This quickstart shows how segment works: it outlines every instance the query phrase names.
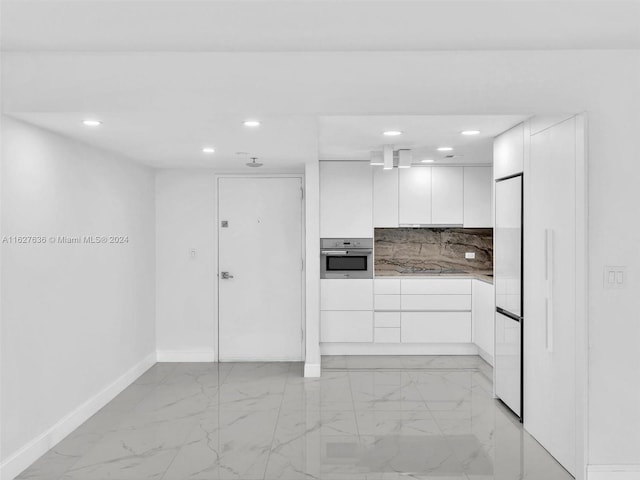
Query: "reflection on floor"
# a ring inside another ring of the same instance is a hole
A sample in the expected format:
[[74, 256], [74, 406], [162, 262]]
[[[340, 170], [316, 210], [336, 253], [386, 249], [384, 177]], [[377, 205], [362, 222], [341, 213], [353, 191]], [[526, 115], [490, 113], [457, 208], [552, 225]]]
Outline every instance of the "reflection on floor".
[[144, 479], [174, 480], [197, 479], [319, 479], [352, 480], [433, 479], [567, 480], [573, 478], [525, 431], [509, 411], [492, 397], [491, 368], [478, 357], [323, 357], [323, 378], [307, 379], [301, 378], [302, 364], [264, 363], [206, 364], [158, 364], [22, 474], [18, 479], [113, 480]]

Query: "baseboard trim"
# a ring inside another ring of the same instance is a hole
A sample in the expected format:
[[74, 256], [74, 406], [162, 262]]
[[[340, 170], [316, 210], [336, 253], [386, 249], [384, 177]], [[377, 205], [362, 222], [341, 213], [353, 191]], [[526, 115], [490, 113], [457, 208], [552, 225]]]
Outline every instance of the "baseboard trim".
[[321, 343], [320, 348], [321, 355], [478, 355], [478, 347], [474, 344], [470, 343], [458, 344], [386, 344], [364, 343]]
[[640, 480], [640, 464], [628, 464], [624, 465], [587, 465], [587, 480]]
[[216, 362], [215, 350], [193, 351], [185, 350], [157, 350], [157, 362]]
[[0, 478], [4, 480], [12, 480], [44, 454], [97, 412], [126, 388], [157, 362], [155, 351], [88, 400], [72, 411], [51, 427], [9, 456], [0, 466]]
[[321, 364], [315, 364], [305, 363], [304, 368], [304, 377], [309, 378], [321, 377]]
[[491, 355], [483, 349], [479, 347], [477, 347], [478, 351], [478, 355], [486, 362], [493, 367], [494, 365], [494, 359], [492, 355]]

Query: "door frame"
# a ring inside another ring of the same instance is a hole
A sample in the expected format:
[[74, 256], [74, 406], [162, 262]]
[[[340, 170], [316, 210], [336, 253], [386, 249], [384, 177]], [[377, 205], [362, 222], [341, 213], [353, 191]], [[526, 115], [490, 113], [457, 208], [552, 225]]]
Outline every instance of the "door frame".
[[306, 321], [305, 316], [306, 294], [305, 287], [306, 283], [305, 279], [307, 270], [306, 259], [305, 205], [306, 199], [304, 178], [304, 174], [271, 174], [267, 173], [261, 174], [218, 174], [214, 175], [215, 181], [215, 197], [214, 219], [216, 231], [214, 236], [215, 240], [215, 266], [214, 293], [216, 301], [216, 305], [214, 310], [215, 354], [215, 362], [220, 362], [220, 336], [219, 332], [220, 324], [220, 316], [219, 307], [220, 303], [219, 274], [220, 256], [219, 223], [220, 219], [219, 208], [220, 202], [219, 196], [220, 192], [219, 185], [220, 180], [226, 178], [232, 178], [251, 179], [259, 178], [263, 179], [274, 178], [296, 178], [300, 180], [301, 196], [301, 236], [300, 234], [302, 268], [300, 273], [301, 295], [301, 309], [300, 313], [301, 317], [300, 324], [301, 333], [300, 344], [301, 362], [304, 362], [305, 356]]

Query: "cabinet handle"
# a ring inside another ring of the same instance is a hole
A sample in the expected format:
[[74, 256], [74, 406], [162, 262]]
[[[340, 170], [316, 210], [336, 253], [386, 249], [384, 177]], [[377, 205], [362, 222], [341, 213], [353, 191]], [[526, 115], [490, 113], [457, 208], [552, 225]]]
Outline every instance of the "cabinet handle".
[[549, 229], [545, 229], [545, 273], [546, 287], [545, 310], [545, 327], [546, 331], [545, 340], [546, 348], [548, 352], [553, 352], [553, 324], [554, 320], [553, 309], [553, 276], [554, 248], [554, 243], [553, 230], [548, 228]]

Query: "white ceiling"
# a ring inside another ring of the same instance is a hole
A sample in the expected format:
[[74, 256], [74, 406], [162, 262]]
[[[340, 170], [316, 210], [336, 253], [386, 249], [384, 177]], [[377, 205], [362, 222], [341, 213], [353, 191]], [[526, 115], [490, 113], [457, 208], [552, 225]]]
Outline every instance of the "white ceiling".
[[[526, 115], [437, 115], [411, 115], [409, 116], [361, 116], [319, 117], [319, 159], [369, 160], [371, 150], [381, 150], [383, 144], [393, 144], [395, 149], [407, 148], [412, 150], [414, 164], [424, 159], [432, 159], [439, 164], [492, 164], [492, 151], [493, 137], [505, 131], [525, 119]], [[404, 133], [399, 136], [391, 137], [383, 136], [383, 131], [398, 130]], [[472, 136], [464, 136], [459, 133], [465, 130], [480, 130], [480, 134]], [[438, 152], [437, 147], [454, 147], [452, 152]], [[454, 154], [456, 158], [448, 159], [444, 156]]]
[[[232, 115], [219, 116], [196, 114], [129, 113], [105, 113], [98, 115], [84, 115], [77, 113], [25, 113], [11, 114], [16, 118], [88, 144], [112, 151], [153, 167], [202, 168], [213, 168], [219, 171], [234, 171], [242, 169], [250, 156], [256, 156], [265, 166], [261, 171], [294, 170], [301, 171], [306, 160], [317, 158], [316, 118], [291, 115], [261, 117], [262, 125], [256, 128], [244, 127], [243, 122], [247, 117]], [[98, 118], [103, 122], [102, 126], [89, 128], [82, 124], [83, 118]], [[204, 154], [201, 148], [212, 146], [217, 151], [213, 154]], [[249, 153], [239, 155], [238, 151]]]
[[640, 48], [640, 5], [635, 0], [568, 0], [543, 1], [533, 0], [389, 0], [383, 1], [361, 0], [262, 0], [258, 1], [218, 0], [142, 0], [4, 0], [2, 4], [2, 46], [4, 50], [79, 51], [230, 51], [380, 51], [558, 49]]

